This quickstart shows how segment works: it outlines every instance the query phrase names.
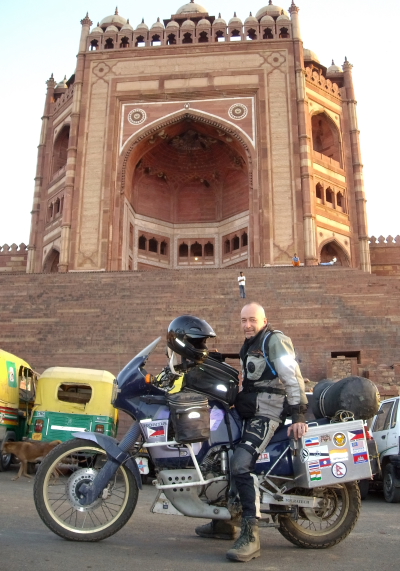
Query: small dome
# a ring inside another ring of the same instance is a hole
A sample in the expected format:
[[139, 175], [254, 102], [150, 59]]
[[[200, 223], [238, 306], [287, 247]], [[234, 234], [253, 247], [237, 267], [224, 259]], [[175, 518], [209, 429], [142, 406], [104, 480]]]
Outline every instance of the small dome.
[[313, 61], [317, 63], [320, 63], [320, 61], [317, 55], [313, 51], [308, 49], [304, 49], [304, 60], [307, 61]]
[[284, 14], [288, 16], [288, 12], [280, 7], [275, 5], [273, 5], [271, 0], [269, 0], [269, 4], [258, 11], [255, 18], [259, 19], [266, 15], [270, 15], [271, 17], [276, 18], [280, 16], [282, 14]]
[[128, 19], [126, 24], [123, 26], [122, 27], [120, 31], [123, 32], [129, 32], [133, 31], [133, 27], [130, 24]]
[[333, 59], [332, 62], [331, 66], [328, 67], [327, 71], [327, 75], [329, 74], [342, 73], [343, 71], [342, 67], [334, 64], [334, 63]]
[[166, 28], [170, 29], [172, 28], [179, 29], [179, 25], [176, 21], [172, 20], [166, 25]]
[[182, 29], [191, 28], [195, 28], [195, 24], [192, 20], [188, 19], [184, 21], [181, 26]]
[[266, 15], [262, 17], [260, 21], [260, 24], [263, 24], [270, 25], [275, 23], [274, 19], [270, 16], [268, 15]]
[[200, 20], [197, 25], [197, 28], [206, 27], [210, 27], [211, 25], [209, 21], [206, 19], [204, 18]]
[[176, 14], [193, 13], [208, 13], [206, 9], [200, 5], [192, 1], [191, 2], [186, 4], [182, 6], [177, 10]]
[[213, 25], [213, 27], [218, 26], [226, 26], [226, 21], [221, 17], [221, 13], [219, 13], [218, 18], [214, 20]]
[[283, 21], [290, 22], [290, 18], [286, 15], [285, 14], [281, 14], [277, 19], [277, 22], [281, 22]]
[[64, 88], [66, 89], [68, 88], [66, 76], [64, 76], [64, 79], [58, 83], [57, 82], [56, 89], [60, 88]]
[[244, 25], [243, 24], [241, 20], [241, 19], [236, 16], [236, 12], [234, 12], [234, 16], [229, 20], [228, 25], [229, 26], [235, 25], [240, 26]]
[[163, 24], [160, 20], [160, 18], [157, 18], [157, 21], [151, 26], [151, 30], [158, 29], [164, 29], [164, 25]]
[[127, 21], [127, 20], [118, 14], [118, 9], [116, 9], [114, 15], [111, 15], [106, 17], [100, 22], [100, 26], [104, 27], [112, 24], [116, 24], [120, 26], [120, 27], [128, 22]]
[[250, 15], [245, 19], [244, 24], [245, 25], [255, 24], [256, 26], [258, 23], [258, 21], [256, 17], [252, 16], [252, 14], [250, 11]]
[[97, 26], [92, 29], [90, 33], [91, 34], [103, 34], [103, 32], [102, 28], [99, 27], [99, 23], [97, 23]]
[[110, 25], [106, 28], [105, 33], [114, 33], [119, 31], [117, 27], [113, 25]]
[[142, 19], [142, 21], [136, 28], [136, 30], [143, 30], [148, 31], [148, 26], [144, 23], [144, 19]]

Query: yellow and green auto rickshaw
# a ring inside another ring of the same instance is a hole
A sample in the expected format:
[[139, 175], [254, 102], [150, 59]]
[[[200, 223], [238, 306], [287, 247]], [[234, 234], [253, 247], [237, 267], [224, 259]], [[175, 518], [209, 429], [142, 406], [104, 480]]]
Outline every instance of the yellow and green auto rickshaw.
[[114, 376], [109, 371], [92, 369], [61, 367], [53, 367], [45, 370], [39, 378], [37, 386], [36, 396], [29, 425], [29, 438], [33, 440], [48, 441], [58, 440], [65, 441], [72, 438], [72, 433], [76, 432], [91, 431], [103, 433], [112, 436], [116, 436], [118, 421], [118, 412], [111, 404]]
[[1, 452], [3, 444], [8, 441], [20, 441], [26, 435], [27, 427], [27, 421], [34, 401], [37, 378], [37, 374], [33, 371], [29, 364], [20, 358], [12, 354], [0, 349], [0, 471], [6, 470], [10, 467], [12, 454], [4, 454]]

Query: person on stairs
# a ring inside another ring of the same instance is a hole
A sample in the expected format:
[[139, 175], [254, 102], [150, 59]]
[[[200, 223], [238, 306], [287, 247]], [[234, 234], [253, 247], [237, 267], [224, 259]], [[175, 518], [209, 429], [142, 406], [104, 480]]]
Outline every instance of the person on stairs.
[[[260, 502], [257, 476], [253, 473], [258, 456], [265, 448], [282, 421], [284, 402], [288, 403], [284, 412], [293, 419], [287, 434], [297, 439], [304, 435], [308, 429], [304, 415], [307, 409], [307, 398], [305, 394], [304, 383], [295, 355], [291, 339], [269, 325], [263, 307], [259, 304], [254, 302], [244, 306], [241, 312], [241, 325], [245, 338], [240, 354], [243, 377], [243, 389], [236, 398], [235, 407], [244, 420], [244, 427], [242, 437], [233, 454], [230, 467], [242, 507], [241, 534], [226, 555], [229, 560], [245, 562], [260, 556], [260, 546], [258, 520], [260, 516]], [[194, 532], [201, 537], [220, 539], [235, 539], [235, 526], [230, 522], [213, 519], [210, 523], [197, 527]]]

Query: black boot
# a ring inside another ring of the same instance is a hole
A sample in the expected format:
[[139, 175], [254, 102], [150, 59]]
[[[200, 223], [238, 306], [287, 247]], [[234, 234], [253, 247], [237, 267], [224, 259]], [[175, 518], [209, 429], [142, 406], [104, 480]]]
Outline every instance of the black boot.
[[245, 518], [242, 519], [242, 524], [240, 537], [238, 538], [232, 548], [226, 554], [227, 559], [234, 561], [247, 562], [252, 559], [260, 556], [260, 546], [258, 522], [256, 518]]
[[235, 528], [229, 521], [219, 520], [213, 520], [207, 524], [201, 526], [195, 527], [195, 532], [198, 536], [208, 538], [220, 539], [229, 540], [233, 540], [235, 536]]

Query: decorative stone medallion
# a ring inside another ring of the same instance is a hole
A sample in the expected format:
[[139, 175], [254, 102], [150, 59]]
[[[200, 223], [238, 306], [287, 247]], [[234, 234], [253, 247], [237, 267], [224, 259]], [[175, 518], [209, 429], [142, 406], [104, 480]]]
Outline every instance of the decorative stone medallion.
[[141, 109], [133, 109], [128, 115], [128, 120], [131, 124], [135, 125], [139, 125], [143, 123], [146, 119], [147, 115], [145, 111]]
[[245, 105], [240, 103], [236, 103], [229, 108], [228, 113], [231, 118], [235, 120], [240, 120], [244, 119], [247, 115], [248, 113], [248, 109]]

